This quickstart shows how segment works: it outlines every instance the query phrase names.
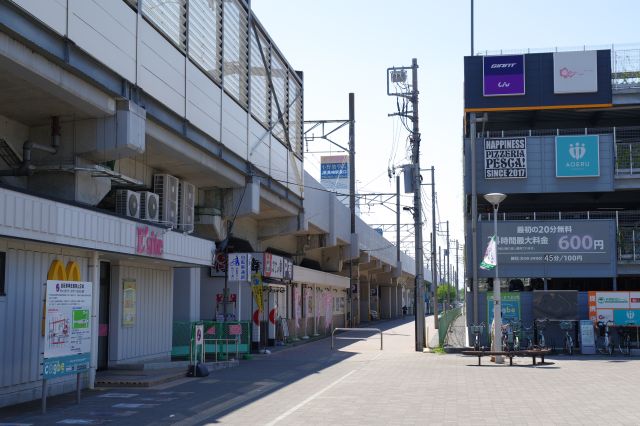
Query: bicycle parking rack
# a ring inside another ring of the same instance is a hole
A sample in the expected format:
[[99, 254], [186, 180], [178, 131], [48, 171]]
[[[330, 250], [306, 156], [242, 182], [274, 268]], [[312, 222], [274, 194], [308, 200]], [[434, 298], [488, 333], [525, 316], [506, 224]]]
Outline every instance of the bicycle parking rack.
[[353, 339], [365, 340], [369, 337], [356, 338], [334, 337], [335, 332], [339, 330], [340, 331], [372, 331], [376, 332], [380, 334], [380, 350], [383, 350], [383, 334], [381, 330], [377, 328], [336, 328], [332, 330], [331, 339], [331, 349], [334, 349], [334, 339], [348, 340]]

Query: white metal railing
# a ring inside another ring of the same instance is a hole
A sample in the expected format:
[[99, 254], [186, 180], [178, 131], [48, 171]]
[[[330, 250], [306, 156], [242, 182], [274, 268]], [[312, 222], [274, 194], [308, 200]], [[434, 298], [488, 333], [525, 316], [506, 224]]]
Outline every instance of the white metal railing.
[[190, 339], [189, 354], [190, 363], [193, 364], [197, 363], [199, 357], [202, 362], [206, 362], [207, 348], [207, 344], [214, 346], [214, 358], [215, 362], [218, 362], [218, 349], [219, 345], [223, 344], [225, 349], [225, 359], [229, 360], [229, 346], [235, 345], [235, 359], [239, 360], [239, 335], [234, 338], [203, 339], [203, 344], [200, 345], [199, 352], [194, 338]]

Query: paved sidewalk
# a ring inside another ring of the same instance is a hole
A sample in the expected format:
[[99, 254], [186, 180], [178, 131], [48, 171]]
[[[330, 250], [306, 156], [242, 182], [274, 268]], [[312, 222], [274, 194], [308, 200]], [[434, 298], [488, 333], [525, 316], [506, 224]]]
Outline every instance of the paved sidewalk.
[[640, 360], [635, 358], [569, 357], [549, 357], [547, 365], [532, 367], [529, 358], [514, 359], [514, 367], [492, 365], [487, 358], [479, 368], [476, 358], [453, 354], [418, 353], [414, 351], [413, 322], [396, 321], [376, 324], [385, 328], [384, 350], [380, 351], [378, 338], [372, 332], [370, 340], [338, 340], [338, 350], [331, 350], [328, 338], [241, 363], [239, 367], [215, 372], [207, 378], [189, 378], [147, 389], [114, 389], [90, 392], [80, 406], [71, 404], [71, 398], [52, 398], [48, 416], [38, 415], [38, 404], [20, 407], [12, 412], [0, 411], [0, 421], [31, 424], [50, 424], [185, 425], [199, 425], [213, 423], [240, 425], [339, 425], [512, 424], [637, 424], [637, 385], [640, 381]]

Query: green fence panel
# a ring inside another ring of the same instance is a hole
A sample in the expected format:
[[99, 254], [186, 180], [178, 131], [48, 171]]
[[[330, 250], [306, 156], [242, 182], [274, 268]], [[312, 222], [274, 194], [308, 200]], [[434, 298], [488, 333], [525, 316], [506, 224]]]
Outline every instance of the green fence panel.
[[461, 308], [455, 308], [453, 309], [447, 310], [446, 314], [439, 315], [439, 345], [443, 346], [447, 333], [451, 324], [457, 317], [461, 315]]
[[[211, 339], [233, 339], [236, 337], [230, 333], [240, 331], [239, 336], [240, 338], [237, 347], [238, 353], [249, 353], [251, 345], [250, 338], [250, 321], [244, 321], [223, 322], [209, 321], [199, 321], [195, 322], [181, 321], [174, 321], [173, 325], [172, 348], [172, 356], [183, 357], [188, 357], [190, 353], [190, 345], [195, 335], [195, 325], [200, 324], [204, 325], [204, 337], [205, 341]], [[236, 343], [218, 343], [206, 343], [205, 350], [208, 354], [219, 353], [236, 353]], [[237, 326], [240, 326], [240, 330], [237, 330]]]

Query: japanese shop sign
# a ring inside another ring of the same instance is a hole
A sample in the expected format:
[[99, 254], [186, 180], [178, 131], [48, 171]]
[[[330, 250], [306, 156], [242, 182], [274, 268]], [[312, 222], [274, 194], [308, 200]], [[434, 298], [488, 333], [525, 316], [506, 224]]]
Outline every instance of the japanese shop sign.
[[162, 232], [159, 228], [153, 228], [146, 225], [138, 225], [136, 228], [136, 254], [152, 256], [158, 257], [163, 255], [163, 246], [164, 244]]
[[516, 138], [490, 138], [484, 139], [484, 159], [485, 179], [496, 179], [523, 178], [527, 178], [527, 170], [526, 137], [520, 137]]
[[613, 321], [615, 325], [631, 325], [640, 326], [640, 292], [614, 291], [602, 292], [590, 291], [588, 294], [589, 319], [594, 322], [601, 322]]
[[249, 266], [249, 253], [229, 253], [228, 256], [228, 279], [231, 281], [250, 281]]

